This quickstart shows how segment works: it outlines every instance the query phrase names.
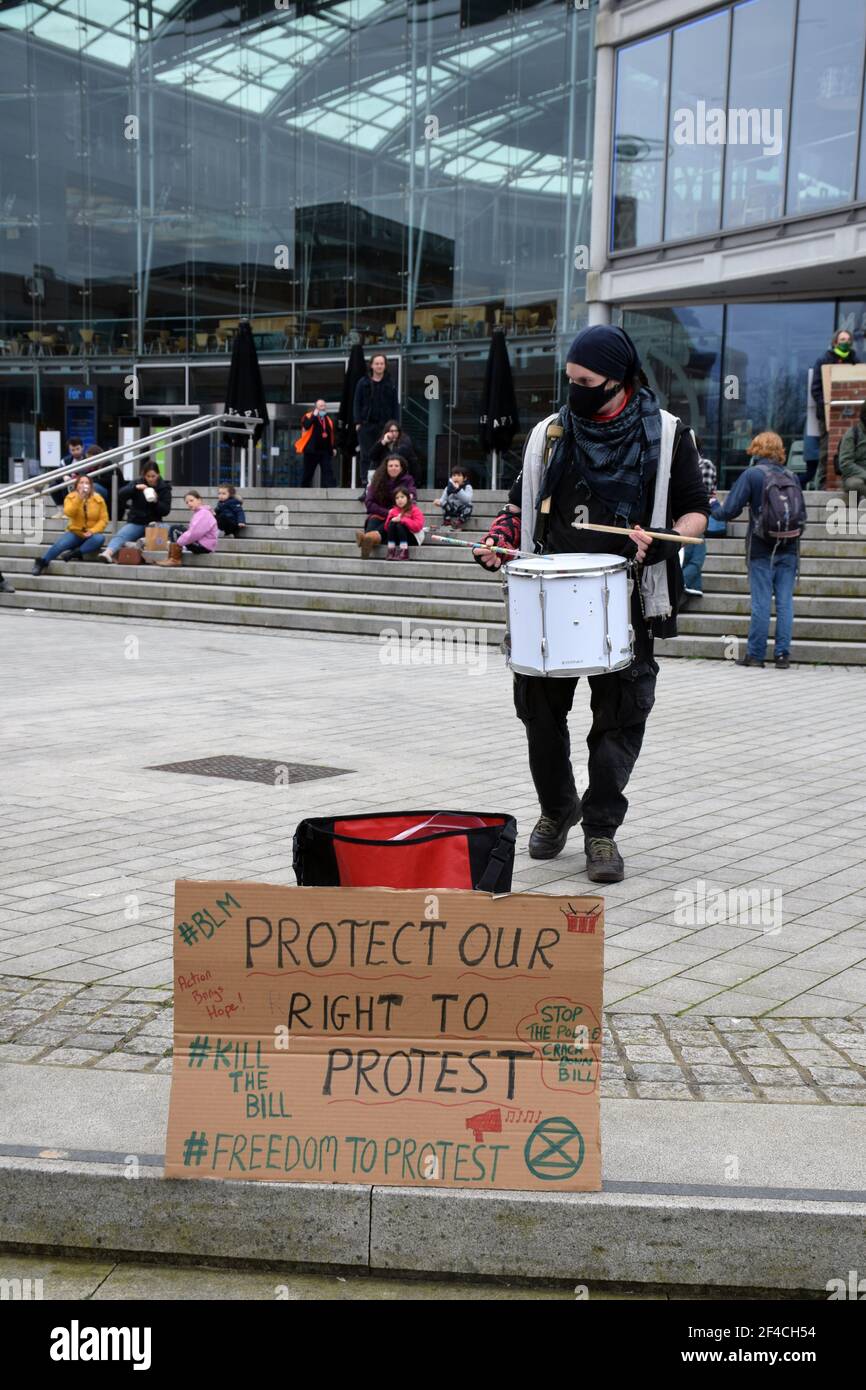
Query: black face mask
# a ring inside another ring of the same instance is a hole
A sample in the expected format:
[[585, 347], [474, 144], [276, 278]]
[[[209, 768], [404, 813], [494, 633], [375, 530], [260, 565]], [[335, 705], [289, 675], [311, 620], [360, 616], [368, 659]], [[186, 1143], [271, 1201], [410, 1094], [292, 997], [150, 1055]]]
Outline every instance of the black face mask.
[[622, 388], [622, 383], [615, 383], [609, 387], [603, 385], [592, 387], [582, 386], [571, 382], [568, 391], [568, 405], [571, 412], [581, 418], [589, 418], [598, 413]]

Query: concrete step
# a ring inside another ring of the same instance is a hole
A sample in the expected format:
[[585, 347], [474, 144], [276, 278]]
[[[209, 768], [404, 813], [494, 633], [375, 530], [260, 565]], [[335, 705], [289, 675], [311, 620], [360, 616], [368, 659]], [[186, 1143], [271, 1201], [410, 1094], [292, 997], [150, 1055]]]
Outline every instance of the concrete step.
[[[245, 571], [272, 572], [288, 576], [338, 576], [344, 584], [362, 576], [365, 584], [375, 582], [377, 576], [398, 574], [408, 580], [434, 578], [444, 584], [477, 582], [497, 590], [502, 580], [494, 573], [488, 574], [464, 556], [455, 564], [437, 563], [434, 568], [426, 562], [425, 547], [395, 572], [393, 564], [378, 558], [361, 560], [355, 546], [353, 554], [346, 558], [286, 555], [281, 551], [274, 552], [245, 550], [233, 552], [222, 548], [213, 556], [186, 557], [181, 573], [221, 571], [220, 582], [232, 582]], [[36, 557], [45, 547], [18, 546], [19, 554], [0, 550], [4, 570], [11, 574], [29, 572]], [[98, 564], [101, 572], [105, 567], [102, 561], [55, 561], [48, 572], [56, 578], [66, 572], [79, 573]]]
[[[373, 636], [383, 640], [389, 632], [402, 633], [400, 616], [335, 611], [329, 608], [316, 609], [203, 602], [183, 602], [175, 594], [168, 599], [122, 597], [113, 592], [101, 594], [79, 593], [59, 589], [34, 596], [31, 590], [0, 596], [4, 605], [20, 608], [44, 609], [53, 613], [70, 613], [80, 616], [96, 615], [121, 617], [129, 621], [149, 619], [176, 622], [217, 623], [228, 629], [240, 627], [274, 628]], [[459, 628], [466, 641], [496, 646], [501, 642], [504, 628], [500, 625], [463, 619]], [[429, 617], [411, 619], [412, 632], [427, 631], [434, 633], [443, 629], [442, 619]]]
[[[797, 634], [790, 654], [792, 664], [866, 665], [866, 642], [839, 642], [831, 640], [805, 640]], [[729, 640], [719, 636], [697, 635], [693, 634], [655, 642], [655, 652], [656, 656], [694, 658], [705, 658], [734, 660], [729, 649]], [[740, 635], [740, 644], [736, 655], [745, 654], [745, 628]], [[772, 665], [772, 643], [769, 647], [769, 665]]]
[[[796, 604], [793, 635], [795, 642], [802, 640], [824, 640], [835, 643], [852, 643], [863, 642], [866, 648], [866, 623], [847, 619], [813, 618], [801, 616], [801, 611]], [[712, 614], [693, 616], [691, 610], [687, 610], [678, 617], [678, 633], [683, 636], [696, 635], [746, 635], [749, 625], [748, 609], [742, 614]], [[772, 620], [770, 631], [774, 632], [774, 625]]]
[[[22, 587], [38, 587], [47, 581], [63, 582], [66, 577], [81, 579], [120, 579], [150, 582], [160, 579], [188, 585], [213, 585], [223, 595], [231, 588], [242, 590], [268, 588], [346, 593], [348, 576], [329, 572], [327, 562], [317, 562], [320, 568], [311, 571], [305, 561], [302, 568], [289, 568], [270, 557], [270, 566], [230, 567], [220, 563], [221, 557], [197, 557], [169, 576], [158, 566], [149, 565], [133, 573], [121, 567], [109, 570], [97, 562], [54, 562], [47, 574], [37, 578], [31, 577], [29, 560], [14, 557], [7, 564], [8, 575], [22, 577]], [[439, 568], [416, 566], [413, 559], [401, 564], [354, 561], [356, 571], [363, 580], [363, 590], [370, 596], [438, 599], [444, 601], [502, 603], [501, 591], [496, 579], [485, 578], [477, 566], [468, 571], [465, 565], [446, 577]], [[866, 613], [862, 599], [846, 597], [819, 597], [802, 594], [797, 597], [797, 618], [830, 618], [863, 621], [866, 641]], [[736, 593], [707, 589], [703, 599], [693, 599], [686, 615], [695, 622], [730, 615], [748, 616], [751, 608], [747, 587]], [[686, 614], [682, 615], [680, 626], [684, 626]]]
[[[795, 597], [820, 596], [859, 599], [866, 599], [866, 578], [832, 577], [800, 573]], [[746, 572], [721, 574], [711, 573], [705, 568], [702, 575], [705, 594], [723, 593], [736, 594], [749, 594], [749, 582]]]
[[281, 608], [376, 616], [380, 623], [399, 622], [400, 617], [427, 619], [461, 625], [505, 622], [502, 601], [487, 602], [455, 598], [397, 595], [387, 593], [353, 592], [268, 586], [227, 588], [218, 584], [198, 582], [192, 570], [188, 575], [147, 567], [131, 572], [131, 579], [114, 574], [54, 577], [50, 575], [16, 577], [14, 601], [17, 607], [54, 606], [54, 596], [78, 598], [85, 595], [101, 600], [152, 598], [177, 604], [214, 604], [222, 607]]
[[[233, 589], [274, 588], [289, 590], [301, 589], [345, 594], [357, 591], [346, 575], [330, 573], [326, 567], [315, 571], [277, 567], [226, 568], [212, 563], [204, 566], [198, 556], [196, 562], [185, 561], [183, 568], [168, 571], [157, 565], [148, 565], [132, 570], [122, 566], [108, 567], [101, 562], [53, 562], [49, 570], [38, 577], [32, 576], [30, 561], [18, 557], [4, 562], [6, 574], [21, 588], [38, 588], [48, 581], [63, 586], [65, 579], [149, 582], [170, 580], [183, 585], [210, 585], [223, 596]], [[363, 567], [363, 593], [395, 598], [395, 608], [403, 607], [396, 600], [402, 597], [463, 601], [502, 602], [501, 588], [474, 566], [450, 578], [440, 578], [440, 568], [416, 566], [411, 561], [398, 563], [354, 562], [359, 570]]]
[[[798, 617], [849, 619], [863, 623], [863, 636], [866, 641], [866, 608], [862, 599], [846, 597], [817, 597], [797, 592], [795, 604]], [[714, 590], [705, 592], [704, 599], [693, 598], [687, 610], [682, 614], [681, 627], [686, 615], [690, 618], [703, 618], [709, 615], [750, 614], [750, 601], [748, 590], [736, 594]]]
[[[0, 1122], [0, 1204], [5, 1242], [14, 1249], [132, 1252], [154, 1261], [173, 1254], [210, 1263], [305, 1267], [342, 1274], [349, 1270], [460, 1274], [482, 1277], [691, 1286], [698, 1298], [702, 1287], [814, 1292], [825, 1301], [829, 1277], [846, 1277], [861, 1262], [866, 1203], [862, 1180], [866, 1111], [862, 1106], [602, 1099], [603, 1189], [594, 1193], [370, 1186], [359, 1183], [177, 1180], [162, 1176], [171, 1077], [151, 1072], [110, 1073], [106, 1069], [0, 1062], [4, 1106]], [[739, 1176], [723, 1181], [719, 1164], [736, 1134]], [[140, 1158], [140, 1178], [129, 1182], [129, 1153]], [[803, 1314], [771, 1320], [809, 1323]], [[807, 1339], [791, 1343], [793, 1351], [813, 1344]]]
[[[273, 510], [247, 514], [247, 524], [242, 538], [236, 544], [252, 539], [264, 539], [276, 535], [301, 540], [337, 539], [346, 540], [353, 538], [356, 531], [364, 528], [365, 512], [358, 506], [355, 510], [337, 513]], [[801, 543], [801, 561], [806, 559], [863, 561], [866, 539], [844, 538], [822, 534], [805, 537]], [[724, 563], [742, 568], [744, 561], [744, 545], [738, 538], [712, 539], [708, 541], [707, 567]], [[472, 539], [484, 534], [496, 512], [475, 513], [465, 531], [456, 533], [456, 539]], [[42, 522], [43, 535], [49, 542], [66, 530], [65, 519], [50, 513]], [[428, 509], [424, 512], [427, 530], [441, 529], [441, 514]], [[170, 525], [187, 525], [190, 515], [175, 509], [165, 521]], [[15, 534], [12, 519], [0, 531], [0, 538], [12, 539]], [[221, 545], [229, 543], [223, 538]]]
[[[800, 555], [800, 575], [818, 575], [866, 577], [866, 547], [860, 545], [860, 556], [839, 557], [830, 555]], [[709, 552], [703, 571], [705, 576], [711, 574], [734, 574], [745, 576], [746, 572], [744, 555], [742, 550], [729, 552]]]
[[[295, 557], [359, 559], [359, 549], [353, 535], [351, 540], [253, 539], [249, 541], [225, 541], [220, 547], [216, 557], [218, 561], [225, 555], [244, 553], [253, 555], [268, 554], [286, 558]], [[458, 547], [430, 542], [419, 548], [413, 548], [411, 563], [420, 564], [454, 565], [456, 556], [465, 553]], [[0, 541], [0, 558], [9, 555], [29, 556], [31, 563], [45, 552], [50, 537], [40, 544], [22, 541]], [[475, 564], [468, 557], [469, 552], [466, 548], [467, 563]], [[370, 564], [378, 564], [379, 560], [370, 560]], [[196, 562], [200, 561], [205, 557], [196, 557]]]
[[[356, 513], [337, 519], [318, 514], [307, 513], [291, 514], [270, 513], [259, 517], [249, 515], [244, 529], [238, 538], [220, 537], [219, 546], [242, 544], [249, 539], [266, 539], [270, 537], [294, 537], [300, 539], [317, 539], [333, 537], [345, 540], [353, 539], [357, 530], [364, 530], [365, 514], [359, 509]], [[42, 520], [42, 534], [46, 544], [54, 540], [67, 530], [64, 519], [49, 517]], [[493, 518], [493, 513], [488, 517], [475, 520], [462, 532], [453, 533], [456, 538], [473, 539], [486, 533]], [[12, 540], [24, 534], [33, 535], [36, 529], [33, 525], [10, 527], [0, 531], [0, 539]], [[447, 536], [452, 533], [448, 530], [442, 530], [440, 517], [427, 514], [424, 521], [427, 531], [436, 530]], [[189, 517], [171, 515], [164, 524], [182, 526], [189, 524]], [[113, 526], [106, 531], [106, 536], [110, 536], [117, 527]]]

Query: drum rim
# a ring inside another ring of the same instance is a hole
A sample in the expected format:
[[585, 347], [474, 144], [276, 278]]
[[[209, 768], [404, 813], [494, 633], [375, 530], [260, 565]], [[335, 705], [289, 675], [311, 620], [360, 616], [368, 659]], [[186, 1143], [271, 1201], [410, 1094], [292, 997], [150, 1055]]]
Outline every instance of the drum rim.
[[[613, 556], [607, 557], [608, 563], [603, 562], [602, 553], [592, 558], [597, 562], [590, 567], [573, 570], [566, 568], [559, 569], [546, 566], [540, 569], [518, 569], [523, 565], [530, 565], [539, 560], [560, 560], [564, 554], [556, 554], [537, 556], [524, 556], [506, 563], [502, 570], [506, 574], [513, 574], [518, 577], [527, 577], [538, 578], [559, 576], [576, 577], [577, 575], [590, 577], [597, 575], [616, 573], [628, 569], [629, 562], [625, 557]], [[576, 555], [591, 554], [587, 552], [569, 552]]]
[[610, 674], [626, 668], [636, 661], [633, 650], [626, 659], [609, 666], [602, 666], [582, 668], [574, 668], [540, 671], [536, 668], [519, 665], [508, 659], [507, 664], [513, 672], [543, 679], [573, 679], [584, 676]]

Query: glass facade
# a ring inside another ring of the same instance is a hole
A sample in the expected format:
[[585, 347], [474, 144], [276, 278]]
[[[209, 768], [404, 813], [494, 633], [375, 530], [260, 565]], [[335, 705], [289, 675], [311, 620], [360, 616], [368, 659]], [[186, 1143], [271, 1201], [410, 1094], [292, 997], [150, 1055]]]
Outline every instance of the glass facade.
[[801, 444], [806, 424], [808, 370], [828, 346], [833, 330], [844, 327], [853, 332], [858, 359], [866, 361], [866, 304], [860, 301], [818, 301], [797, 303], [750, 303], [624, 310], [617, 317], [636, 342], [648, 380], [664, 404], [693, 427], [707, 455], [718, 464], [722, 485], [727, 488], [747, 463], [744, 450], [756, 433], [769, 428], [783, 436], [793, 468], [801, 469]]
[[[543, 381], [548, 409], [555, 353], [582, 321], [590, 206], [593, 82], [593, 13], [558, 0], [426, 0], [242, 0], [215, 6], [211, 0], [7, 0], [0, 9], [0, 240], [0, 466], [15, 452], [34, 453], [38, 428], [65, 429], [51, 384], [111, 377], [111, 415], [100, 423], [100, 443], [115, 444], [108, 425], [134, 412], [123, 396], [124, 374], [138, 371], [141, 403], [218, 402], [239, 317], [250, 317], [262, 361], [289, 362], [290, 402], [299, 410], [321, 393], [334, 402], [350, 345], [383, 345], [398, 359], [407, 424], [429, 465], [459, 456], [484, 468], [468, 393], [495, 326], [505, 327], [519, 383]], [[439, 397], [429, 396], [429, 376], [439, 380]]]
[[664, 33], [620, 48], [617, 53], [610, 251], [623, 252], [665, 242], [677, 242], [847, 206], [866, 197], [864, 66], [866, 59], [866, 4], [857, 0], [741, 0]]

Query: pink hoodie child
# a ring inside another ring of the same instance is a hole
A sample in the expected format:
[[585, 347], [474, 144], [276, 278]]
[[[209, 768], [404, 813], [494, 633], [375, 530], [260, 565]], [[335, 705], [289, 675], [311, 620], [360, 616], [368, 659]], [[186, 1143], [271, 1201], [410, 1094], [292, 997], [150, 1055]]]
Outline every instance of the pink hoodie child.
[[414, 500], [404, 488], [396, 488], [395, 497], [405, 496], [410, 505], [402, 509], [396, 505], [389, 510], [385, 519], [385, 534], [387, 541], [387, 559], [408, 559], [408, 533], [411, 533], [415, 545], [422, 544], [425, 525], [425, 519], [423, 513]]
[[217, 547], [218, 533], [217, 522], [213, 512], [206, 506], [202, 505], [193, 511], [188, 528], [177, 537], [177, 545], [186, 546], [197, 543], [206, 551], [212, 551]]

